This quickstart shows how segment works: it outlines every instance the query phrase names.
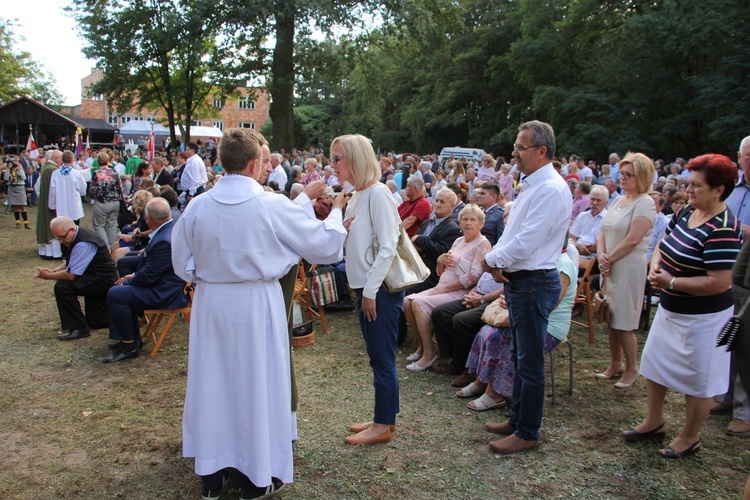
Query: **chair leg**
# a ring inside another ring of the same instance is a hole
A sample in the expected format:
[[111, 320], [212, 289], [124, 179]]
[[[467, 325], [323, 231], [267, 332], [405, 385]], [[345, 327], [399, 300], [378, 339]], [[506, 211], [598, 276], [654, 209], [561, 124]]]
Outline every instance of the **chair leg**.
[[158, 313], [153, 315], [149, 320], [147, 317], [147, 327], [144, 333], [143, 337], [146, 338], [150, 337], [155, 344], [157, 342], [156, 333], [160, 325], [164, 315], [162, 313]]
[[573, 344], [568, 341], [566, 341], [568, 345], [569, 349], [569, 395], [573, 396], [574, 389], [574, 385], [573, 362]]
[[587, 299], [586, 307], [585, 307], [587, 315], [588, 322], [589, 336], [589, 343], [594, 345], [595, 339], [593, 310], [592, 300], [593, 300], [589, 285], [587, 285], [586, 293]]
[[173, 311], [170, 315], [166, 324], [159, 337], [158, 341], [155, 342], [155, 345], [150, 355], [151, 357], [155, 356], [162, 344], [165, 338], [175, 319], [177, 312]]
[[557, 403], [556, 394], [556, 390], [555, 367], [555, 362], [554, 349], [549, 351], [550, 365], [550, 371], [552, 390], [552, 406], [555, 407]]
[[327, 326], [324, 312], [323, 307], [319, 307], [318, 316], [320, 320], [321, 324], [322, 334], [327, 335], [328, 334], [327, 330]]

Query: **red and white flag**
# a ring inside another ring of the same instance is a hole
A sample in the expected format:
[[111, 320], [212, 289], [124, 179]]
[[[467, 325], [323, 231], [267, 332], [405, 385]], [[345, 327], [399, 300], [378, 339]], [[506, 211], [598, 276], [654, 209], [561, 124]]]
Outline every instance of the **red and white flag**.
[[87, 156], [89, 156], [91, 155], [90, 136], [90, 130], [87, 134], [86, 148], [86, 152]]
[[29, 152], [30, 159], [31, 158], [37, 158], [39, 155], [37, 148], [37, 145], [34, 139], [31, 129], [30, 130], [26, 148]]

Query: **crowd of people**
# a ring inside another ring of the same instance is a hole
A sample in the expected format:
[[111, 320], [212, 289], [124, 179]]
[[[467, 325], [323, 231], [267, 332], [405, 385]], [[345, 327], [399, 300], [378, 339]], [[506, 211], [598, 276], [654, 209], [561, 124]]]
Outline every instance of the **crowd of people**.
[[[709, 413], [734, 412], [726, 434], [750, 437], [750, 407], [738, 355], [714, 346], [720, 329], [749, 296], [744, 272], [731, 274], [750, 254], [739, 251], [750, 230], [750, 136], [739, 145], [738, 166], [725, 156], [712, 154], [667, 163], [640, 153], [612, 154], [603, 166], [575, 155], [557, 157], [554, 132], [549, 124], [533, 121], [520, 125], [510, 161], [488, 154], [476, 159], [375, 153], [367, 138], [353, 134], [335, 138], [327, 154], [323, 149], [272, 153], [260, 133], [230, 128], [210, 151], [192, 142], [181, 152], [144, 160], [140, 151], [125, 159], [109, 148], [77, 160], [70, 151], [49, 150], [41, 162], [26, 164], [27, 152], [5, 162], [2, 174], [18, 228], [29, 227], [24, 207], [38, 202], [37, 237], [40, 257], [66, 259], [55, 269], [38, 268], [36, 277], [53, 281], [65, 341], [89, 336], [91, 329], [109, 326], [112, 351], [100, 360], [107, 364], [137, 357], [142, 345], [138, 318], [144, 309], [182, 307], [189, 284], [195, 288], [190, 334], [188, 381], [183, 428], [185, 456], [194, 457], [206, 499], [219, 495], [230, 468], [238, 471], [243, 499], [273, 494], [292, 480], [291, 442], [296, 438], [296, 421], [290, 406], [292, 387], [286, 301], [278, 284], [299, 261], [333, 265], [340, 301], [325, 307], [330, 312], [356, 310], [372, 371], [375, 398], [372, 419], [351, 425], [350, 445], [371, 445], [392, 440], [399, 411], [398, 349], [412, 331], [414, 346], [405, 369], [451, 374], [457, 397], [472, 399], [467, 406], [476, 412], [510, 407], [509, 419], [485, 424], [486, 430], [505, 436], [488, 444], [495, 453], [514, 454], [539, 447], [545, 394], [544, 355], [568, 338], [579, 277], [587, 272], [606, 295], [612, 313], [607, 325], [610, 360], [596, 378], [628, 391], [643, 375], [649, 390], [644, 421], [623, 433], [624, 441], [664, 441], [667, 431], [663, 401], [669, 388], [686, 396], [686, 424], [677, 436], [658, 452], [665, 458], [683, 458], [701, 449], [700, 430]], [[431, 272], [427, 281], [402, 291], [391, 291], [384, 282], [397, 249], [401, 225]], [[643, 299], [650, 287], [659, 305], [639, 362], [636, 331], [650, 306]], [[92, 204], [92, 231], [80, 226], [85, 196]], [[508, 310], [505, 324], [490, 324], [484, 312]], [[76, 299], [85, 297], [85, 315]], [[239, 414], [253, 425], [237, 424]], [[248, 308], [232, 307], [240, 299]]]

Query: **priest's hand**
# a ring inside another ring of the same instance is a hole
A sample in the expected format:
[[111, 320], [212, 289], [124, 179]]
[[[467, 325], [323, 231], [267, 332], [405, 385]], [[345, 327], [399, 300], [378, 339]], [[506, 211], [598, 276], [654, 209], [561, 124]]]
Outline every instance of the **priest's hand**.
[[303, 189], [303, 193], [307, 195], [310, 200], [314, 200], [320, 197], [325, 193], [326, 183], [324, 179], [319, 179], [319, 180], [311, 182]]

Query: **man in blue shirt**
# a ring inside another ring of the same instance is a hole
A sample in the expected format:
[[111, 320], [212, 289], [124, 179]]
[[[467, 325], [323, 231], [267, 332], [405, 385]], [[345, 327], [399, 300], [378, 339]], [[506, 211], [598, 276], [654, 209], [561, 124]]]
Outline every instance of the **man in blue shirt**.
[[[117, 278], [117, 271], [105, 242], [91, 230], [76, 226], [71, 218], [63, 216], [52, 219], [50, 227], [54, 236], [61, 244], [65, 262], [53, 270], [38, 267], [34, 277], [47, 280], [55, 280], [54, 292], [63, 330], [69, 331], [57, 337], [60, 341], [71, 340], [90, 336], [90, 329], [104, 328], [108, 325], [107, 306], [107, 293]], [[85, 297], [85, 317], [78, 300], [79, 295]]]

